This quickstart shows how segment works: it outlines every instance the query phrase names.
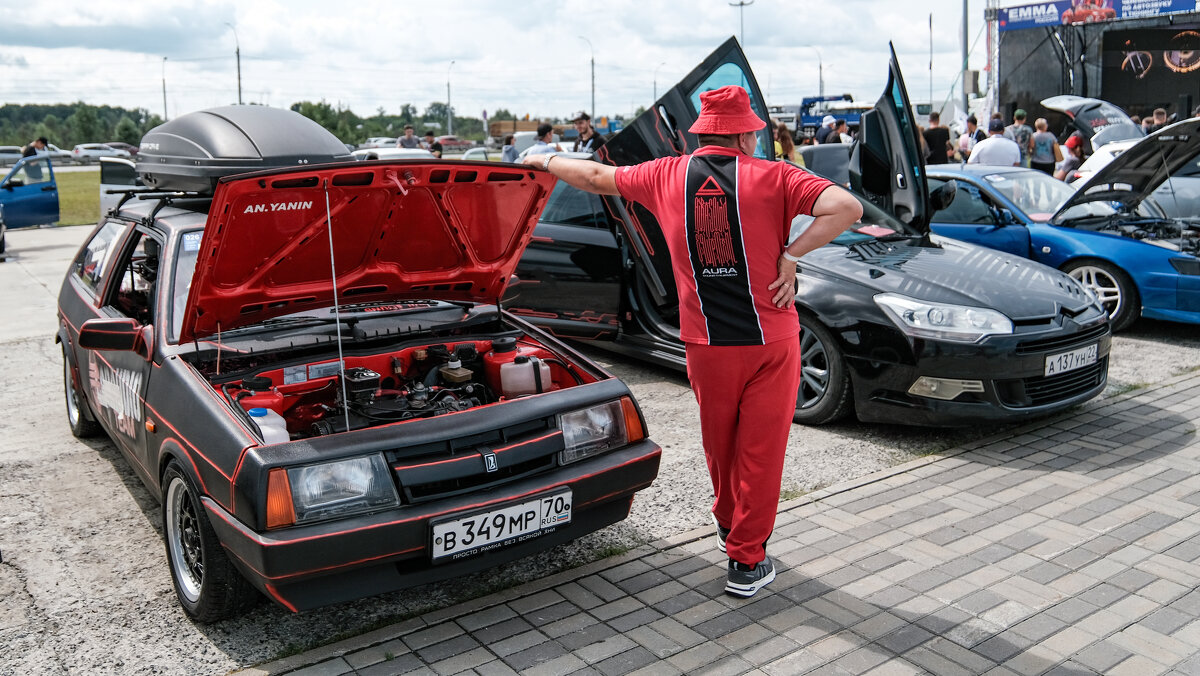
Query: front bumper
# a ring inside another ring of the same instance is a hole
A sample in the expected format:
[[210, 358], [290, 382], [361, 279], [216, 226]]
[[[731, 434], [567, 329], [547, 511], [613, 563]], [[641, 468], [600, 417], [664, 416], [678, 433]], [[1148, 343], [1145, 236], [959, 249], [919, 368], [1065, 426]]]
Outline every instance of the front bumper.
[[[535, 553], [594, 531], [626, 518], [634, 493], [651, 485], [658, 472], [662, 450], [653, 441], [645, 440], [612, 452], [492, 489], [331, 522], [262, 533], [250, 529], [209, 498], [202, 499], [217, 535], [244, 576], [273, 600], [295, 612], [369, 596], [467, 574]], [[458, 512], [499, 505], [567, 485], [573, 492], [572, 522], [536, 537], [465, 559], [432, 565], [429, 554], [430, 519]]]
[[[1053, 413], [1087, 401], [1102, 392], [1106, 385], [1111, 336], [1106, 325], [1070, 333], [1034, 338], [1019, 335], [990, 339], [977, 346], [918, 340], [911, 344], [911, 359], [882, 360], [848, 356], [856, 413], [861, 421], [928, 426], [965, 426], [983, 423], [1017, 422]], [[908, 394], [909, 389], [920, 376], [982, 381], [984, 392], [968, 392], [949, 400]], [[1096, 364], [1046, 378], [1044, 371], [1047, 356], [1075, 349], [1093, 343], [1098, 344]], [[903, 351], [891, 350], [893, 356]]]

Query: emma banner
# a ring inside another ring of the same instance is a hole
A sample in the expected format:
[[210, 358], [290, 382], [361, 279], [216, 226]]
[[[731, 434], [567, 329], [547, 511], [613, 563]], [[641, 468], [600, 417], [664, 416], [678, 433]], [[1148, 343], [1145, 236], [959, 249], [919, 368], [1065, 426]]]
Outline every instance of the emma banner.
[[1197, 7], [1197, 0], [1057, 0], [1048, 2], [999, 9], [999, 27], [1001, 31], [1068, 24], [1107, 21], [1120, 18], [1142, 18], [1177, 12], [1194, 11]]

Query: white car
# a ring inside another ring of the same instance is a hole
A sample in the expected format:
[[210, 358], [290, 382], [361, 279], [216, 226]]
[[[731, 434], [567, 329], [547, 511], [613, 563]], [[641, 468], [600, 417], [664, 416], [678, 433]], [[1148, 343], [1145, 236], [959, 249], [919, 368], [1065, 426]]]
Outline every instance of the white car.
[[403, 159], [436, 159], [430, 151], [420, 148], [408, 148], [382, 147], [380, 148], [365, 148], [356, 150], [351, 153], [357, 160], [380, 160]]
[[398, 139], [394, 137], [369, 137], [358, 147], [362, 149], [367, 149], [389, 147], [395, 147]]
[[123, 150], [114, 148], [106, 144], [98, 143], [90, 143], [74, 145], [72, 156], [75, 161], [85, 165], [98, 160], [102, 157], [116, 157], [131, 158], [130, 152]]
[[[1194, 159], [1185, 165], [1174, 170], [1170, 175], [1151, 195], [1154, 201], [1167, 216], [1175, 218], [1195, 218], [1200, 216], [1200, 160]], [[1099, 147], [1066, 179], [1074, 187], [1083, 186], [1097, 172], [1133, 146], [1149, 138], [1148, 137], [1109, 142]]]
[[63, 150], [53, 144], [46, 144], [46, 149], [37, 152], [38, 156], [47, 156], [53, 161], [65, 163], [73, 160], [73, 153], [70, 151]]
[[9, 165], [14, 164], [22, 158], [23, 147], [19, 146], [0, 146], [0, 165]]

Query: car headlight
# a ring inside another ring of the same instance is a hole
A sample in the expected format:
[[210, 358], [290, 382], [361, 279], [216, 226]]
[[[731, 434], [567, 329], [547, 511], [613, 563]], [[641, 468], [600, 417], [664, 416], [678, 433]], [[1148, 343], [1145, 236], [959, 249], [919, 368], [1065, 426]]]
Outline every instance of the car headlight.
[[1012, 322], [1007, 316], [993, 309], [921, 301], [895, 293], [883, 293], [875, 296], [874, 300], [897, 325], [908, 336], [932, 338], [950, 341], [971, 343], [980, 341], [986, 336], [1000, 334], [1011, 334], [1013, 330]]
[[560, 464], [564, 465], [620, 447], [644, 437], [641, 421], [631, 399], [627, 398], [559, 415], [559, 425], [563, 434], [564, 450], [559, 453]]
[[[398, 504], [398, 497], [387, 466], [381, 453], [294, 468], [271, 470], [268, 492], [268, 526], [289, 525], [289, 521], [297, 524], [345, 516], [391, 506]], [[286, 492], [290, 492], [293, 520], [287, 518]]]

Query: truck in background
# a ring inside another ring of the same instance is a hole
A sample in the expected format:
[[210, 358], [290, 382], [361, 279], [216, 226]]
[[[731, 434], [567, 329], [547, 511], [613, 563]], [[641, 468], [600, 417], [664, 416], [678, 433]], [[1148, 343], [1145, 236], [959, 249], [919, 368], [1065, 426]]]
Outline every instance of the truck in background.
[[805, 97], [799, 105], [768, 106], [768, 114], [775, 121], [787, 124], [797, 142], [804, 137], [811, 137], [815, 135], [825, 115], [831, 115], [837, 119], [844, 119], [853, 134], [857, 130], [861, 114], [872, 109], [872, 104], [864, 102], [855, 102], [851, 94]]

